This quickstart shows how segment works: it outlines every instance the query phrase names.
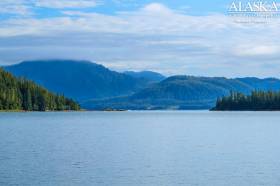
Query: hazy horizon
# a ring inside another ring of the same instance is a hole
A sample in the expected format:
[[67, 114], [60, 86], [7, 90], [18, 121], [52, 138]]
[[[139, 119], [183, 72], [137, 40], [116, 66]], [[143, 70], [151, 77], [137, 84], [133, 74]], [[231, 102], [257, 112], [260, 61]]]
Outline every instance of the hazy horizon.
[[53, 59], [49, 58], [51, 59], [43, 59], [25, 60], [21, 61], [17, 63], [6, 65], [0, 65], [0, 67], [11, 66], [20, 64], [26, 62], [47, 62], [55, 60], [59, 62], [58, 63], [61, 61], [65, 61], [84, 62], [89, 62], [95, 64], [101, 65], [108, 69], [112, 71], [117, 71], [115, 72], [123, 73], [128, 71], [135, 72], [142, 72], [146, 71], [158, 73], [166, 77], [177, 76], [187, 76], [204, 77], [208, 77], [213, 78], [215, 77], [220, 78], [218, 77], [225, 78], [230, 78], [228, 79], [235, 78], [258, 78], [262, 79], [273, 78], [280, 79], [280, 78], [276, 77], [269, 76], [267, 77], [249, 76], [239, 76], [234, 77], [220, 76], [208, 76], [201, 74], [203, 75], [185, 74], [166, 74], [156, 71], [148, 69], [138, 70], [122, 70], [114, 69], [100, 63], [88, 60], [78, 59], [62, 59], [64, 58], [58, 59]]

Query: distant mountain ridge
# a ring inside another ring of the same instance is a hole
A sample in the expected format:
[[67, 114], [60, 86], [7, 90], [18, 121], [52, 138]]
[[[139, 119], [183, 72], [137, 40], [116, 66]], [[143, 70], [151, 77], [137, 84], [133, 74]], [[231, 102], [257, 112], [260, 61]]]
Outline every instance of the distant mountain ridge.
[[134, 110], [159, 109], [209, 109], [213, 107], [218, 97], [221, 97], [229, 95], [231, 91], [241, 92], [245, 94], [249, 94], [254, 90], [265, 90], [263, 91], [271, 90], [275, 91], [280, 90], [280, 80], [271, 78], [263, 79], [253, 78], [255, 79], [247, 78], [240, 78], [234, 79], [201, 77], [185, 76], [173, 76], [140, 91], [130, 96], [110, 99], [100, 101], [94, 100], [82, 103], [83, 106], [92, 109], [102, 110], [105, 109], [130, 109]]
[[183, 76], [174, 76], [166, 78], [159, 73], [147, 71], [143, 72], [127, 72], [121, 73], [110, 70], [104, 66], [93, 63], [89, 61], [61, 60], [43, 60], [38, 61], [26, 61], [19, 64], [4, 67], [5, 69], [18, 77], [22, 76], [31, 80], [41, 85], [54, 92], [61, 94], [79, 101], [83, 108], [100, 110], [109, 109], [129, 109], [127, 110], [139, 109], [208, 109], [213, 107], [218, 97], [227, 96], [232, 91], [248, 94], [255, 90], [261, 90], [265, 91], [269, 90], [276, 91], [280, 90], [280, 80], [273, 78], [262, 79], [251, 77], [230, 79], [222, 77], [205, 77]]
[[21, 76], [32, 80], [37, 83], [57, 93], [61, 93], [78, 101], [90, 99], [97, 99], [131, 94], [145, 86], [150, 82], [144, 79], [135, 78], [128, 75], [109, 70], [103, 66], [87, 61], [65, 60], [40, 60], [36, 61], [25, 61], [16, 65], [6, 66], [4, 68], [19, 78]]
[[142, 78], [153, 81], [157, 82], [160, 81], [164, 80], [166, 77], [159, 73], [151, 71], [142, 71], [138, 72], [132, 71], [125, 71], [124, 74], [126, 74], [136, 78]]

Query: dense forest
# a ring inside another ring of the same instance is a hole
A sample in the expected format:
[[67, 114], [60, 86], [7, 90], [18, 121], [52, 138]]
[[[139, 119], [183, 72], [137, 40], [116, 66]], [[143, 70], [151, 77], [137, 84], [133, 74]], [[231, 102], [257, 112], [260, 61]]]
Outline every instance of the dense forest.
[[229, 96], [221, 98], [217, 100], [216, 107], [211, 110], [226, 111], [232, 111], [230, 110], [237, 111], [273, 111], [280, 110], [280, 92], [266, 91], [253, 91], [250, 95], [246, 95], [241, 93], [233, 92], [232, 91], [230, 95]]
[[[230, 91], [239, 92], [249, 95], [254, 90], [270, 91], [268, 90], [276, 91], [280, 90], [280, 80], [275, 78], [268, 78], [262, 79], [250, 77], [240, 78], [206, 77], [182, 76], [180, 75], [176, 76], [166, 77], [158, 73], [149, 71], [135, 72], [130, 71], [122, 73], [111, 70], [103, 66], [90, 61], [70, 60], [37, 60], [33, 61], [25, 61], [18, 64], [3, 67], [6, 71], [11, 73], [16, 77], [24, 77], [43, 86], [48, 90], [72, 98], [80, 103], [83, 108], [90, 110], [161, 110], [169, 109], [176, 110], [210, 109], [215, 106], [217, 98], [230, 95]], [[72, 77], [75, 73], [75, 78]]]
[[[78, 101], [83, 101], [91, 99], [99, 99], [130, 94], [146, 86], [150, 81], [145, 78], [135, 78], [129, 75], [110, 70], [105, 67], [104, 66], [87, 61], [63, 60], [39, 60], [37, 61], [27, 61], [13, 65], [4, 67], [4, 69], [17, 77], [24, 77], [35, 82], [43, 86], [49, 90], [60, 94], [64, 94], [66, 97], [70, 97]], [[73, 74], [75, 74], [75, 78], [73, 78]]]
[[230, 91], [240, 92], [246, 95], [250, 94], [252, 91], [257, 90], [268, 91], [270, 90], [275, 91], [280, 90], [280, 81], [277, 79], [269, 78], [265, 79], [251, 78], [245, 78], [231, 79], [216, 77], [204, 77], [182, 76], [171, 76], [160, 82], [152, 84], [147, 87], [142, 89], [131, 95], [114, 98], [110, 98], [102, 100], [92, 100], [81, 102], [83, 108], [98, 110], [110, 109], [129, 110], [163, 110], [167, 109], [172, 110], [186, 110], [209, 109], [213, 108], [215, 106], [217, 98], [230, 95]]
[[23, 78], [16, 78], [11, 74], [7, 72], [0, 68], [0, 110], [14, 110], [37, 111], [50, 111], [73, 110], [78, 110], [80, 109], [79, 105], [72, 100], [64, 97], [65, 96], [54, 94], [30, 81]]

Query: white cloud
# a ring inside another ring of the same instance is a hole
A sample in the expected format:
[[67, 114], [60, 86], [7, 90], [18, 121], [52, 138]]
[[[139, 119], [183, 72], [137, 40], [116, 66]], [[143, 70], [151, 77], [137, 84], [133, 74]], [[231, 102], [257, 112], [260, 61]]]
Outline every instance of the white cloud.
[[32, 14], [31, 13], [31, 7], [29, 5], [29, 1], [19, 0], [13, 0], [15, 1], [7, 0], [1, 0], [0, 3], [0, 14], [4, 14], [2, 15], [8, 14], [24, 16]]
[[[14, 30], [18, 29], [18, 33], [13, 33], [18, 35], [22, 34], [22, 30], [32, 27], [32, 31], [36, 32], [36, 28], [40, 33], [42, 29], [48, 31], [63, 30], [66, 32], [76, 30], [82, 31], [122, 33], [156, 34], [179, 35], [191, 34], [204, 36], [203, 35], [207, 34], [207, 37], [211, 37], [219, 32], [223, 32], [227, 35], [227, 33], [242, 32], [247, 32], [251, 30], [255, 32], [264, 28], [268, 30], [278, 30], [279, 24], [265, 25], [241, 25], [234, 22], [227, 16], [220, 14], [205, 16], [190, 16], [173, 10], [159, 3], [151, 3], [136, 11], [120, 12], [116, 15], [112, 16], [103, 14], [83, 12], [84, 11], [62, 11], [65, 17], [45, 18], [46, 19], [27, 18], [7, 20], [2, 22], [2, 28], [0, 28], [0, 35], [6, 35], [2, 30], [9, 29]], [[55, 3], [61, 3], [64, 1], [55, 1]], [[221, 37], [224, 37], [219, 33]], [[75, 1], [76, 3], [80, 1]]]
[[270, 56], [279, 55], [280, 53], [280, 46], [278, 45], [268, 45], [258, 44], [260, 45], [256, 45], [238, 46], [234, 51], [237, 56], [246, 57], [263, 56]]
[[[169, 8], [159, 3], [151, 3], [135, 11], [119, 12], [115, 15], [109, 15], [79, 11], [62, 11], [64, 16], [51, 18], [38, 19], [34, 17], [13, 19], [1, 21], [0, 34], [0, 56], [8, 61], [16, 62], [21, 59], [46, 57], [53, 58], [81, 58], [96, 61], [117, 69], [150, 69], [172, 74], [179, 73], [184, 74], [223, 76], [244, 76], [249, 75], [270, 76], [280, 76], [276, 69], [280, 69], [280, 64], [274, 61], [280, 58], [279, 44], [280, 40], [279, 20], [276, 19], [267, 24], [237, 24], [231, 18], [221, 14], [202, 16], [191, 16]], [[276, 68], [264, 68], [272, 65]], [[58, 8], [63, 6], [54, 5]]]
[[77, 9], [84, 8], [89, 8], [94, 7], [102, 3], [101, 2], [100, 0], [1, 0], [0, 3], [0, 14], [7, 15], [8, 15], [29, 16], [33, 14], [33, 11], [34, 7], [52, 8], [54, 9], [75, 8], [79, 8]]
[[95, 0], [36, 0], [35, 2], [35, 6], [42, 7], [53, 8], [57, 9], [70, 8], [85, 8], [94, 7], [98, 5], [98, 2]]
[[168, 14], [172, 13], [172, 10], [163, 5], [159, 3], [153, 3], [146, 5], [143, 9], [142, 7], [142, 11], [144, 11], [150, 13]]

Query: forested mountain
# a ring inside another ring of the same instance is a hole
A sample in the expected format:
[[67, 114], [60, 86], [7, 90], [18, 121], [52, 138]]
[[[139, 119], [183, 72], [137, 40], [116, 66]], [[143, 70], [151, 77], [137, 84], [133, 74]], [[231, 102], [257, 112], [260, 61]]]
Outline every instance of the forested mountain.
[[262, 91], [253, 91], [250, 95], [246, 95], [241, 93], [233, 92], [228, 96], [227, 97], [219, 98], [217, 101], [216, 106], [211, 110], [222, 111], [273, 111], [275, 110], [280, 111], [280, 92], [266, 91], [268, 92]]
[[237, 80], [244, 83], [249, 85], [249, 86], [255, 90], [279, 90], [279, 79], [273, 78], [269, 78], [261, 79], [253, 77], [248, 77], [244, 78], [239, 78], [235, 79]]
[[47, 88], [47, 89], [74, 99], [78, 101], [90, 99], [105, 98], [123, 95], [128, 95], [146, 86], [150, 82], [145, 79], [132, 77], [128, 75], [109, 70], [103, 66], [87, 61], [61, 60], [40, 60], [36, 61], [26, 61], [19, 64], [4, 67], [5, 69], [18, 77], [25, 77]]
[[41, 87], [32, 82], [22, 78], [15, 78], [14, 76], [0, 68], [0, 110], [15, 110], [38, 111], [44, 111], [48, 110], [52, 111], [61, 110], [80, 110], [79, 105], [70, 99], [68, 99], [63, 96], [56, 95]]
[[166, 77], [159, 73], [150, 71], [143, 71], [139, 72], [129, 71], [125, 71], [124, 74], [126, 74], [136, 78], [143, 78], [151, 81], [158, 82], [164, 80]]
[[82, 103], [82, 105], [90, 109], [166, 109], [208, 109], [213, 107], [218, 97], [221, 97], [229, 95], [231, 91], [238, 91], [247, 94], [251, 93], [254, 90], [280, 90], [280, 81], [276, 79], [259, 79], [255, 78], [254, 81], [248, 81], [248, 78], [235, 79], [202, 77], [182, 76], [173, 76], [140, 91], [131, 96], [102, 100], [94, 100]]
[[107, 109], [208, 109], [214, 107], [218, 97], [228, 96], [231, 91], [249, 94], [255, 90], [271, 91], [276, 91], [280, 90], [280, 80], [272, 78], [263, 79], [253, 78], [243, 78], [229, 79], [221, 77], [204, 77], [182, 76], [175, 76], [164, 79], [162, 75], [152, 72], [131, 72], [119, 73], [108, 69], [101, 65], [86, 61], [60, 60], [47, 60], [43, 61], [33, 61], [23, 62], [19, 64], [5, 67], [5, 69], [17, 76], [21, 76], [30, 79], [52, 91], [76, 99], [85, 109], [96, 109], [100, 110]]

